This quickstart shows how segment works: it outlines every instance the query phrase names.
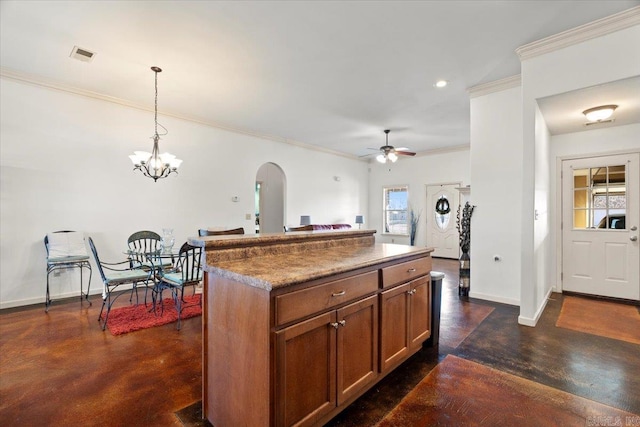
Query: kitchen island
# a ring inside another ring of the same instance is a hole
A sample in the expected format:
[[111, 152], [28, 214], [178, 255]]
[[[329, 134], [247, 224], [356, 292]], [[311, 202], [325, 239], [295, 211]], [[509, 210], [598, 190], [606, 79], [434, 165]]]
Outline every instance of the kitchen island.
[[203, 415], [215, 426], [318, 426], [324, 424], [418, 350], [431, 334], [431, 249], [400, 245], [375, 243], [374, 230], [333, 230], [261, 235], [216, 236], [190, 239], [190, 243], [205, 248], [203, 304]]

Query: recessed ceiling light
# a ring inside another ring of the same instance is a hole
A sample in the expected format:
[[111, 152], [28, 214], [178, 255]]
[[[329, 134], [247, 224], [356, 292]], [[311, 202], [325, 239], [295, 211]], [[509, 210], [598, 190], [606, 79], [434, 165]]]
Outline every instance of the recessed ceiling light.
[[439, 88], [443, 88], [447, 86], [449, 82], [445, 80], [438, 80], [434, 85], [434, 87]]

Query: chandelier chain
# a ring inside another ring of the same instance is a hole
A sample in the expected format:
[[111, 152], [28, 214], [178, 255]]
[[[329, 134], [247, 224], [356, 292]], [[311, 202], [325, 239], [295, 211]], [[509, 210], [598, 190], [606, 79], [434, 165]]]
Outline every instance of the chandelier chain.
[[158, 124], [157, 118], [158, 106], [158, 73], [159, 72], [155, 71], [155, 114], [154, 118], [155, 124], [155, 135], [158, 136], [158, 132], [157, 128]]

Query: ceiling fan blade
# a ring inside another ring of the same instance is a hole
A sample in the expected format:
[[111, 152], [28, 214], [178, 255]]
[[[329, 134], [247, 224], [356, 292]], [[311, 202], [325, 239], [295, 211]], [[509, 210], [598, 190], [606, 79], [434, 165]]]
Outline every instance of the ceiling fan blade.
[[396, 148], [395, 153], [398, 155], [410, 156], [414, 156], [417, 154], [414, 152], [407, 151], [401, 150], [397, 150]]

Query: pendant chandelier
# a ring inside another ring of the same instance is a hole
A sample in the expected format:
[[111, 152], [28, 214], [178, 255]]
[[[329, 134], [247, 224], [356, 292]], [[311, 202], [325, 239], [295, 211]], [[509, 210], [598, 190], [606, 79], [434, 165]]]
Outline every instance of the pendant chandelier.
[[167, 129], [158, 123], [157, 119], [158, 109], [157, 105], [158, 91], [158, 73], [163, 71], [158, 67], [155, 66], [150, 68], [155, 74], [155, 114], [154, 118], [155, 124], [155, 132], [152, 138], [154, 142], [152, 152], [140, 151], [134, 151], [134, 154], [129, 156], [134, 166], [134, 171], [138, 170], [142, 172], [144, 176], [151, 178], [155, 181], [161, 178], [165, 178], [174, 171], [177, 175], [177, 170], [182, 161], [175, 156], [167, 152], [159, 154], [159, 144], [160, 136], [158, 133], [158, 125], [164, 129], [163, 137], [168, 133]]

